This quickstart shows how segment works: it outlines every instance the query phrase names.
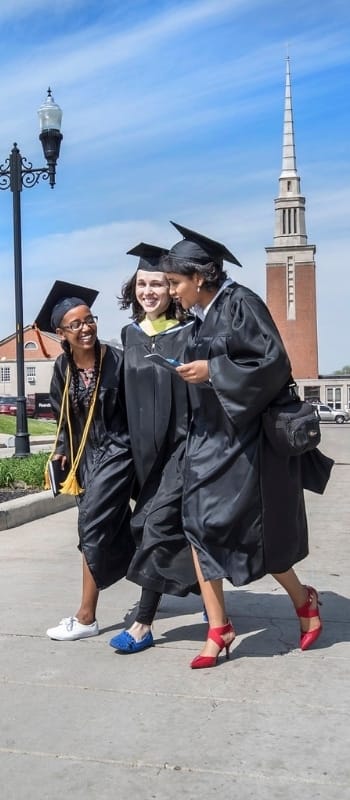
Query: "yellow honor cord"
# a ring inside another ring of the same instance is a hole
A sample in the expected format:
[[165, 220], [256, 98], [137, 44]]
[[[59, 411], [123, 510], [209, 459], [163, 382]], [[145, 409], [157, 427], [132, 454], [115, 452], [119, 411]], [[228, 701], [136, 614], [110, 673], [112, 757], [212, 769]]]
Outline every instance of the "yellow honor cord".
[[[70, 452], [70, 460], [71, 466], [68, 474], [65, 480], [61, 483], [60, 493], [64, 494], [77, 495], [81, 494], [85, 490], [79, 485], [76, 474], [86, 442], [95, 407], [100, 380], [103, 355], [101, 349], [99, 369], [95, 388], [90, 402], [88, 414], [78, 449], [75, 458], [73, 458], [74, 454], [73, 449], [73, 436], [70, 416], [69, 401], [70, 367], [67, 367], [65, 385], [62, 399], [60, 415], [54, 447], [48, 461], [50, 461], [54, 455], [59, 435], [63, 422], [64, 410], [66, 410], [66, 417], [68, 429]], [[48, 467], [46, 464], [45, 475], [45, 489], [48, 481]]]

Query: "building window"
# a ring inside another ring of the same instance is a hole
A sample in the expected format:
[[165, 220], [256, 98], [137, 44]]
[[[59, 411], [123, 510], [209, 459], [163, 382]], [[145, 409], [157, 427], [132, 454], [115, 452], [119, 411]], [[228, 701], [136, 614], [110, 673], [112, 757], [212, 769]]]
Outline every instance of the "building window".
[[342, 391], [341, 387], [337, 386], [337, 387], [328, 386], [326, 389], [326, 401], [328, 405], [332, 408], [337, 409], [342, 409]]
[[26, 374], [28, 383], [33, 384], [35, 384], [36, 380], [36, 367], [34, 366], [27, 366], [26, 369]]
[[287, 191], [290, 192], [291, 190], [291, 181], [288, 180], [287, 183]]
[[0, 366], [0, 382], [5, 383], [11, 382], [10, 381], [10, 367], [6, 366], [7, 367], [2, 366], [1, 368]]
[[38, 345], [33, 341], [29, 341], [25, 343], [24, 348], [26, 350], [36, 350], [38, 349]]

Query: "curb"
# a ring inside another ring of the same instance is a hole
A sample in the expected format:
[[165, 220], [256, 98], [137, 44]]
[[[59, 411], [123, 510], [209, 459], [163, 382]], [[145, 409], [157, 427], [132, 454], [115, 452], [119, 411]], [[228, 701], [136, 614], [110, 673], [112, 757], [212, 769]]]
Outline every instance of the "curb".
[[[48, 434], [48, 435], [39, 436], [31, 435], [29, 437], [29, 445], [44, 445], [53, 444], [55, 440], [55, 437]], [[13, 449], [15, 446], [15, 435], [5, 434], [0, 434], [0, 447], [3, 448]]]
[[74, 496], [68, 495], [59, 495], [53, 498], [50, 489], [42, 492], [6, 501], [0, 504], [0, 531], [6, 531], [10, 529], [35, 520], [70, 508], [76, 506], [76, 500]]

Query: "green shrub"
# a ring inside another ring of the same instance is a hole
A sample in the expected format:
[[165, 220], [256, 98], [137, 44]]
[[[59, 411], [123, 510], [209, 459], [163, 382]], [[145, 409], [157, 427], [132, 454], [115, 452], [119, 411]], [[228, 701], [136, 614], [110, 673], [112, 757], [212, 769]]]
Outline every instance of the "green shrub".
[[35, 487], [44, 488], [44, 472], [49, 453], [44, 452], [40, 452], [22, 458], [12, 457], [0, 459], [0, 487], [5, 487], [12, 486], [18, 482], [23, 482], [29, 488]]

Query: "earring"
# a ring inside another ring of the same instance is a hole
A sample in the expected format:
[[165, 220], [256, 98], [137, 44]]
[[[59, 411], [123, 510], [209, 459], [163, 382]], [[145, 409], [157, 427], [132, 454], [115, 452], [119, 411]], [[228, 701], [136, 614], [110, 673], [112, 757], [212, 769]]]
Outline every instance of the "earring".
[[201, 285], [197, 285], [197, 293], [200, 293], [201, 289]]

